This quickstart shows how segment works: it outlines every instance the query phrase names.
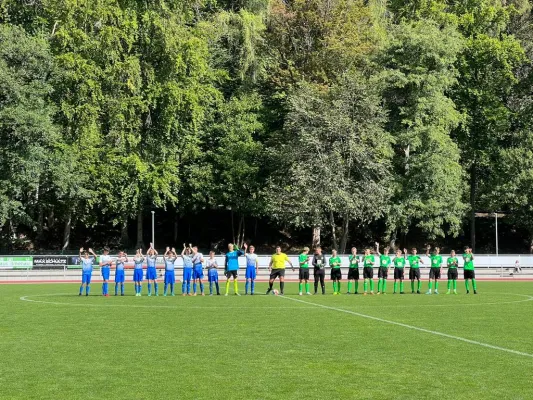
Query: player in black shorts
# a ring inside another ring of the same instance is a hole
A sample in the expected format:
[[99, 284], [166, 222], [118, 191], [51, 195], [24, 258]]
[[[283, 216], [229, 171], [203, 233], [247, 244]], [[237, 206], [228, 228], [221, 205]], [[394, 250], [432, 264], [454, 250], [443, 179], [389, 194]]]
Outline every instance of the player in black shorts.
[[363, 262], [363, 267], [364, 289], [364, 295], [367, 295], [368, 287], [370, 287], [370, 294], [373, 296], [374, 292], [373, 269], [375, 260], [374, 254], [371, 253], [371, 249], [367, 248], [364, 253]]
[[295, 270], [292, 263], [286, 254], [281, 252], [281, 247], [276, 245], [276, 252], [271, 256], [271, 260], [269, 264], [270, 277], [269, 282], [269, 287], [266, 293], [267, 295], [272, 291], [274, 280], [279, 277], [280, 285], [280, 294], [283, 295], [284, 293], [284, 282], [286, 262], [290, 265], [293, 271]]
[[399, 248], [396, 252], [396, 256], [393, 260], [394, 268], [394, 289], [393, 294], [396, 294], [398, 290], [398, 280], [399, 282], [399, 286], [400, 294], [404, 294], [404, 282], [403, 284], [404, 276], [404, 270], [406, 262], [406, 257], [407, 255], [406, 250], [402, 257], [402, 252]]
[[341, 282], [342, 277], [341, 268], [341, 259], [337, 256], [337, 252], [334, 248], [332, 251], [332, 255], [329, 260], [329, 264], [331, 268], [331, 279], [333, 282], [333, 295], [337, 295], [340, 294]]
[[351, 254], [349, 257], [348, 281], [348, 290], [347, 294], [351, 294], [352, 281], [355, 285], [355, 290], [354, 294], [358, 294], [359, 274], [359, 266], [360, 258], [357, 254], [357, 249], [353, 246], [351, 250]]
[[314, 268], [314, 294], [317, 294], [318, 287], [319, 281], [321, 286], [323, 296], [325, 293], [325, 285], [324, 281], [325, 277], [325, 271], [326, 259], [322, 252], [321, 246], [315, 249], [315, 253], [313, 257], [312, 264]]
[[455, 250], [452, 250], [450, 256], [447, 260], [448, 274], [447, 272], [448, 279], [447, 290], [446, 294], [450, 294], [453, 285], [453, 294], [457, 294], [458, 267], [459, 263]]

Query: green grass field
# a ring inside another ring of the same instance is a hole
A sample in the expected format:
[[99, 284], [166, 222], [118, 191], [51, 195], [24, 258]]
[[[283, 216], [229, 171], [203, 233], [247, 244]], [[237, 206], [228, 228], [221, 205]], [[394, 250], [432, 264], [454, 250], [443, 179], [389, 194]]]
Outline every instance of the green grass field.
[[[236, 399], [310, 399], [341, 398], [419, 399], [428, 398], [481, 399], [533, 399], [533, 339], [533, 283], [477, 282], [480, 294], [467, 296], [460, 281], [461, 295], [331, 296], [296, 296], [297, 284], [287, 284], [286, 296], [133, 297], [133, 284], [128, 283], [127, 296], [104, 298], [97, 295], [101, 284], [93, 284], [93, 295], [77, 297], [78, 284], [16, 285], [0, 285], [0, 399], [190, 399], [213, 398]], [[258, 291], [264, 293], [267, 284], [258, 284]]]

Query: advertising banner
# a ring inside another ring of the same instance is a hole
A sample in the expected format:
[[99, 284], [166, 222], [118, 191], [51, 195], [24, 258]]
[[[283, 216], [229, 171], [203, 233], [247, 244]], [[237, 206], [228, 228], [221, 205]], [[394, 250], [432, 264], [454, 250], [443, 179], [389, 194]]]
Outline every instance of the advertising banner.
[[80, 261], [80, 257], [78, 256], [68, 256], [67, 259], [67, 268], [70, 269], [81, 269]]
[[10, 256], [8, 257], [0, 257], [0, 269], [32, 269], [33, 265], [33, 257], [29, 256]]
[[67, 264], [67, 256], [33, 256], [33, 269], [64, 269]]

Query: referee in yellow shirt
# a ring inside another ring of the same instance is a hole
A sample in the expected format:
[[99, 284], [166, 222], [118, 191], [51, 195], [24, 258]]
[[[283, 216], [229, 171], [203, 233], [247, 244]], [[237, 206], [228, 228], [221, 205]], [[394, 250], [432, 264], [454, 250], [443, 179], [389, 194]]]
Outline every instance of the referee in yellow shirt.
[[295, 270], [293, 265], [286, 254], [281, 252], [281, 246], [276, 246], [276, 252], [271, 258], [269, 265], [270, 278], [269, 281], [269, 287], [266, 293], [268, 295], [272, 290], [273, 284], [276, 278], [279, 277], [280, 283], [280, 294], [283, 295], [284, 293], [284, 285], [285, 267], [285, 263], [288, 262], [294, 272]]

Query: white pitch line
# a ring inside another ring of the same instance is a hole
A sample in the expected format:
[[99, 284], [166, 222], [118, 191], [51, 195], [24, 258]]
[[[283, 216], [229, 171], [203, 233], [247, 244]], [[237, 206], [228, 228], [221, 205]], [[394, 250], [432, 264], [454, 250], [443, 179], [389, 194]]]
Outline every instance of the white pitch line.
[[[448, 307], [471, 306], [477, 306], [498, 305], [513, 304], [525, 302], [533, 301], [533, 297], [528, 295], [512, 293], [498, 293], [495, 295], [502, 295], [515, 296], [526, 297], [525, 299], [521, 300], [506, 301], [498, 302], [476, 303], [461, 303], [439, 304], [421, 304], [399, 305], [378, 305], [358, 304], [358, 306], [368, 308], [410, 308], [433, 307]], [[458, 297], [454, 295], [452, 298]], [[484, 293], [483, 297], [487, 296]]]
[[[114, 307], [139, 308], [148, 308], [150, 309], [157, 308], [181, 310], [194, 309], [273, 309], [280, 309], [280, 306], [233, 306], [229, 305], [223, 306], [205, 306], [185, 305], [181, 306], [159, 305], [118, 304], [104, 304], [82, 303], [72, 303], [48, 301], [31, 299], [29, 297], [40, 297], [68, 295], [64, 293], [59, 294], [43, 295], [29, 295], [20, 297], [19, 300], [34, 303], [68, 306], [95, 307], [99, 308]], [[281, 309], [311, 309], [315, 307], [296, 306], [298, 307], [281, 307]], [[179, 298], [184, 296], [175, 296]], [[76, 295], [71, 297], [77, 297]]]
[[[510, 349], [493, 345], [440, 332], [414, 326], [369, 315], [356, 312], [349, 310], [329, 306], [283, 296], [279, 296], [280, 298], [314, 306], [330, 310], [344, 313], [380, 322], [392, 325], [398, 326], [417, 331], [431, 334], [483, 347], [526, 357], [533, 358], [533, 354]], [[528, 296], [532, 300], [533, 300], [533, 296]]]

